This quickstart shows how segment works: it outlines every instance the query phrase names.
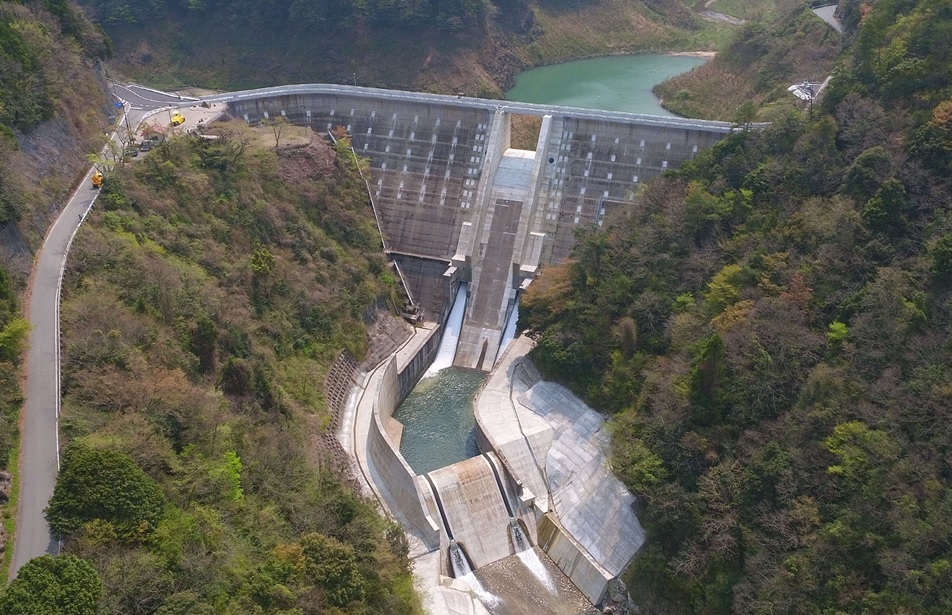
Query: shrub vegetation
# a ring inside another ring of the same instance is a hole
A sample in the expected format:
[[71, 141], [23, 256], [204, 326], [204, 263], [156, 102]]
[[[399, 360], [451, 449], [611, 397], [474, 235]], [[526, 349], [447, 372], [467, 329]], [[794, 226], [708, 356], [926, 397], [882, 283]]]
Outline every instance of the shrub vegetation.
[[103, 585], [92, 565], [80, 558], [67, 554], [55, 557], [47, 555], [35, 558], [22, 567], [10, 585], [0, 591], [0, 612], [13, 615], [96, 615], [103, 593]]
[[739, 131], [682, 168], [640, 188], [632, 205], [599, 231], [580, 234], [572, 262], [547, 271], [525, 296], [519, 322], [539, 341], [533, 355], [547, 375], [560, 379], [613, 417], [613, 467], [640, 499], [649, 539], [625, 575], [633, 598], [648, 613], [947, 613], [952, 611], [952, 535], [946, 519], [952, 511], [952, 403], [952, 291], [950, 285], [949, 151], [945, 137], [952, 73], [950, 47], [939, 42], [952, 20], [948, 3], [880, 0], [848, 38], [840, 67], [820, 110], [782, 115], [764, 131]]
[[333, 451], [318, 445], [331, 420], [323, 395], [324, 374], [341, 348], [361, 357], [365, 350], [364, 319], [379, 297], [395, 295], [394, 279], [385, 266], [364, 186], [350, 165], [339, 164], [332, 149], [316, 136], [310, 145], [275, 148], [273, 136], [233, 121], [217, 128], [218, 139], [177, 137], [109, 176], [95, 208], [75, 239], [64, 287], [63, 437], [69, 442], [57, 488], [48, 512], [53, 529], [65, 536], [64, 549], [92, 563], [105, 586], [102, 613], [351, 613], [393, 615], [418, 613], [402, 531], [386, 522], [352, 487]]

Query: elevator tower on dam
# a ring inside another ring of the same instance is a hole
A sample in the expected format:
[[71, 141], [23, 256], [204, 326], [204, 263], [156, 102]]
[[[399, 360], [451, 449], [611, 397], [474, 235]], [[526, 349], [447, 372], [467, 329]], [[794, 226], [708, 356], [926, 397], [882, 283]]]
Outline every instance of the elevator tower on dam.
[[[440, 279], [447, 270], [454, 281], [468, 281], [470, 297], [454, 364], [487, 372], [494, 364], [504, 328], [519, 293], [543, 265], [564, 259], [570, 252], [576, 227], [601, 223], [611, 210], [632, 199], [638, 184], [679, 165], [732, 132], [731, 124], [670, 118], [342, 86], [301, 85], [219, 96], [235, 117], [254, 122], [280, 117], [323, 133], [342, 127], [351, 135], [354, 152], [370, 160], [369, 188], [388, 252], [407, 275], [411, 292], [434, 321], [444, 312], [452, 294]], [[541, 128], [535, 151], [510, 148], [510, 121], [513, 114], [542, 116]]]

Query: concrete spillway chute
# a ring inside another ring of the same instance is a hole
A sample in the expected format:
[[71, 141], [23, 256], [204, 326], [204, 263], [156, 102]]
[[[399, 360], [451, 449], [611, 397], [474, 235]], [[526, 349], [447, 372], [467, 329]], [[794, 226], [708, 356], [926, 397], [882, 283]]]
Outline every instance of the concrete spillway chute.
[[455, 544], [455, 540], [440, 497], [436, 486], [430, 476], [427, 474], [423, 476], [432, 489], [433, 497], [440, 515], [441, 523], [447, 537], [451, 544]]
[[489, 455], [484, 453], [483, 456], [486, 460], [491, 470], [500, 494], [510, 519], [510, 525], [516, 516], [508, 499], [508, 497], [498, 470]]
[[444, 325], [441, 343], [436, 356], [424, 375], [424, 377], [432, 375], [441, 370], [453, 365], [467, 302], [467, 295], [468, 285], [462, 282], [459, 287], [451, 310]]
[[511, 555], [509, 529], [511, 517], [490, 464], [483, 456], [469, 459], [431, 472], [427, 475], [444, 519], [444, 525], [452, 528], [452, 538], [465, 547], [473, 566], [477, 568]]

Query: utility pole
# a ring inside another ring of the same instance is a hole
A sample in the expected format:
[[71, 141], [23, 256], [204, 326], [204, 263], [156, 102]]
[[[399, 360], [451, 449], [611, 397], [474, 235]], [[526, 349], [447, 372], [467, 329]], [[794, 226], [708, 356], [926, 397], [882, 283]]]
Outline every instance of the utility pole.
[[124, 121], [127, 129], [128, 143], [130, 144], [134, 144], [134, 139], [133, 135], [128, 119], [128, 110], [123, 107]]
[[128, 120], [128, 111], [125, 107], [123, 103], [117, 100], [113, 104], [113, 108], [117, 110], [117, 113], [121, 108], [123, 115], [125, 124], [127, 131], [128, 142], [132, 142], [132, 132]]
[[305, 116], [305, 137], [308, 137], [310, 132], [311, 114], [310, 110], [309, 110], [303, 105], [300, 106], [304, 110]]
[[357, 85], [356, 74], [354, 71], [353, 76], [354, 86], [356, 87]]

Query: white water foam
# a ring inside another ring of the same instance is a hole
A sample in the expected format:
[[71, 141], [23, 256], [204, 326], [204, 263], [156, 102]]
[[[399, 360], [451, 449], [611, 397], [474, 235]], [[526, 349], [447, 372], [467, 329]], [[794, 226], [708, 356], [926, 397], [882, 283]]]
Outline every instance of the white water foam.
[[461, 282], [454, 303], [446, 323], [440, 347], [436, 357], [425, 373], [423, 377], [431, 376], [444, 369], [452, 366], [455, 356], [466, 306], [466, 300], [467, 284]]
[[501, 341], [497, 351], [494, 363], [499, 361], [505, 350], [513, 340], [515, 336], [518, 317], [518, 302], [513, 307], [504, 329]]
[[530, 543], [526, 538], [518, 521], [513, 519], [510, 524], [510, 529], [512, 536], [514, 548], [516, 549], [518, 557], [523, 564], [550, 593], [556, 593], [556, 587], [552, 578]]
[[459, 547], [455, 542], [451, 542], [450, 547], [451, 562], [455, 577], [467, 583], [482, 603], [488, 607], [494, 607], [499, 605], [501, 599], [485, 589], [470, 567], [467, 559]]

